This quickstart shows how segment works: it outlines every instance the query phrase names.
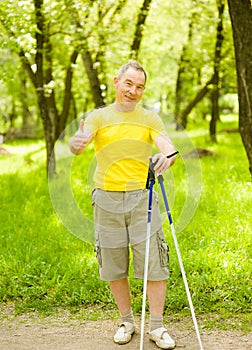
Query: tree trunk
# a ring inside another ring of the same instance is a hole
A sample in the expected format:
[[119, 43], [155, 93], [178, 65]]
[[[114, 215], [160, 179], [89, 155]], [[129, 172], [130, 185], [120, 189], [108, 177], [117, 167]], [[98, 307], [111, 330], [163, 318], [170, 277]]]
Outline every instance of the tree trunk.
[[135, 31], [134, 38], [133, 42], [131, 46], [131, 55], [130, 53], [131, 58], [136, 59], [138, 58], [138, 56], [142, 39], [143, 37], [144, 29], [144, 25], [149, 12], [150, 6], [152, 0], [144, 0], [144, 1], [139, 13]]
[[213, 142], [217, 142], [216, 133], [216, 129], [217, 121], [220, 119], [219, 114], [219, 73], [221, 57], [221, 51], [224, 38], [223, 33], [223, 21], [224, 5], [223, 0], [218, 0], [218, 18], [217, 31], [215, 51], [214, 64], [213, 87], [211, 95], [212, 107], [212, 112], [210, 124], [210, 137]]
[[36, 15], [36, 21], [38, 29], [36, 33], [36, 50], [35, 61], [37, 69], [35, 74], [32, 70], [28, 60], [23, 50], [21, 48], [19, 54], [21, 61], [25, 71], [26, 71], [32, 82], [36, 91], [37, 98], [40, 117], [42, 120], [44, 133], [46, 144], [46, 162], [47, 174], [50, 175], [54, 173], [56, 168], [55, 157], [54, 153], [55, 135], [53, 131], [54, 129], [52, 124], [52, 120], [49, 117], [48, 107], [44, 92], [44, 85], [43, 62], [43, 53], [44, 39], [42, 30], [41, 23], [39, 23], [41, 20], [39, 13], [40, 13], [39, 6], [43, 1], [38, 0], [34, 0]]
[[236, 65], [238, 85], [239, 113], [239, 128], [243, 143], [248, 157], [250, 172], [252, 176], [252, 43], [251, 39], [252, 17], [251, 0], [228, 0], [229, 10], [232, 26], [236, 61]]
[[178, 65], [178, 70], [176, 83], [175, 96], [175, 107], [174, 112], [175, 120], [179, 121], [179, 116], [181, 109], [181, 105], [183, 101], [183, 75], [187, 67], [189, 62], [187, 53], [188, 49], [191, 45], [193, 26], [194, 22], [195, 14], [192, 14], [191, 20], [189, 24], [189, 28], [187, 42], [183, 46], [180, 58]]
[[211, 141], [216, 143], [217, 141], [216, 132], [217, 122], [219, 119], [219, 102], [218, 104], [219, 98], [219, 92], [218, 81], [218, 77], [216, 74], [216, 78], [215, 76], [213, 84], [214, 85], [213, 89], [211, 93], [211, 101], [212, 105], [211, 114], [211, 118], [209, 126], [209, 130], [210, 136]]
[[44, 43], [45, 39], [44, 34], [44, 20], [42, 10], [43, 0], [34, 0], [37, 30], [36, 33], [36, 50], [35, 61], [37, 69], [35, 76], [35, 83], [37, 94], [38, 103], [41, 117], [43, 122], [44, 131], [46, 142], [46, 153], [47, 157], [46, 162], [47, 174], [52, 175], [55, 171], [55, 161], [54, 146], [55, 140], [53, 126], [52, 121], [49, 115], [48, 105], [45, 97], [44, 88], [43, 60]]
[[69, 67], [68, 67], [65, 80], [65, 87], [63, 104], [63, 108], [61, 114], [57, 123], [56, 135], [55, 135], [57, 140], [63, 132], [66, 126], [68, 116], [70, 107], [70, 105], [72, 98], [72, 86], [73, 70], [73, 66], [76, 62], [78, 55], [78, 51], [74, 50], [71, 56], [70, 61]]
[[105, 106], [105, 103], [102, 96], [102, 91], [100, 87], [100, 83], [97, 71], [94, 67], [90, 51], [87, 48], [84, 54], [82, 54], [82, 58], [84, 63], [91, 88], [91, 90], [96, 109], [97, 107]]
[[27, 99], [27, 88], [26, 84], [27, 80], [23, 73], [21, 77], [20, 75], [21, 82], [20, 101], [21, 101], [22, 109], [22, 129], [24, 129], [24, 130], [28, 128], [30, 123], [29, 122], [31, 118], [31, 114], [29, 109], [29, 105]]
[[[52, 129], [52, 133], [55, 140], [56, 140], [56, 136], [55, 138], [56, 132], [58, 119], [58, 112], [56, 104], [55, 95], [55, 90], [53, 85], [54, 81], [53, 74], [52, 50], [52, 47], [48, 33], [48, 29], [44, 35], [44, 39], [45, 43], [44, 44], [45, 52], [46, 68], [44, 74], [43, 80], [46, 85], [46, 92], [44, 89], [44, 94], [46, 103], [48, 107], [48, 117], [50, 121]], [[50, 84], [52, 84], [52, 87], [50, 87]]]

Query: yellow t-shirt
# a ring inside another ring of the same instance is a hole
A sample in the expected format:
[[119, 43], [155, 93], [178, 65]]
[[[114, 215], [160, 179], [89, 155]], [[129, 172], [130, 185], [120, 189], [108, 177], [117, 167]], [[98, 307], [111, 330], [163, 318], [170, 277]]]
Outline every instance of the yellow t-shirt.
[[133, 112], [119, 112], [111, 105], [95, 110], [89, 114], [85, 121], [85, 129], [94, 133], [94, 145], [97, 162], [97, 166], [94, 176], [95, 187], [110, 191], [130, 191], [145, 188], [148, 171], [149, 161], [149, 157], [152, 153], [153, 140], [160, 135], [166, 135], [164, 125], [160, 117], [152, 111], [147, 110], [137, 105]]

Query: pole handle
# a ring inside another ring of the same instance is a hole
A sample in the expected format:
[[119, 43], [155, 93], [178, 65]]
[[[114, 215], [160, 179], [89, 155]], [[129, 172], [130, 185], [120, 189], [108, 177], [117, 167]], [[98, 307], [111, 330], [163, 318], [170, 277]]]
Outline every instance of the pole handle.
[[180, 152], [177, 151], [171, 154], [166, 156], [166, 158], [170, 158], [174, 156]]

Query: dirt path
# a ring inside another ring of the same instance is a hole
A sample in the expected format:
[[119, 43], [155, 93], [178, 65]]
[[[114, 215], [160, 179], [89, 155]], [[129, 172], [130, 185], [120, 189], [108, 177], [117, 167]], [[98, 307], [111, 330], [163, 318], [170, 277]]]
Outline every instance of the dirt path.
[[[110, 320], [88, 321], [81, 322], [67, 318], [43, 319], [17, 317], [11, 319], [2, 319], [0, 326], [0, 349], [3, 350], [101, 350], [135, 350], [139, 349], [140, 343], [140, 337], [139, 330], [133, 337], [132, 341], [126, 345], [120, 346], [113, 343], [112, 338], [117, 326], [116, 322]], [[232, 350], [236, 349], [243, 350], [252, 350], [252, 333], [244, 334], [242, 332], [230, 330], [226, 331], [214, 330], [202, 330], [201, 334], [204, 350]], [[170, 334], [176, 341], [177, 345], [175, 349], [196, 350], [200, 349], [198, 343], [194, 329], [187, 321], [181, 321], [172, 324], [169, 328]], [[156, 350], [158, 349], [154, 343], [150, 341], [145, 335], [144, 350]]]

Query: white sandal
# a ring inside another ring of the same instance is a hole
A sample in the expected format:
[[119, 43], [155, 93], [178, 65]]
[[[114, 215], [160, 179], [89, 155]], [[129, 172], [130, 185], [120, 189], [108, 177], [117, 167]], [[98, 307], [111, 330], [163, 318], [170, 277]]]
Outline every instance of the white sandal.
[[120, 324], [118, 329], [114, 336], [114, 341], [116, 344], [120, 344], [120, 345], [128, 343], [131, 339], [133, 334], [135, 331], [135, 325], [131, 323], [127, 322], [124, 322]]
[[158, 328], [153, 331], [149, 332], [150, 340], [154, 341], [159, 348], [164, 349], [174, 349], [176, 345], [174, 340], [170, 337], [166, 328], [162, 327]]

